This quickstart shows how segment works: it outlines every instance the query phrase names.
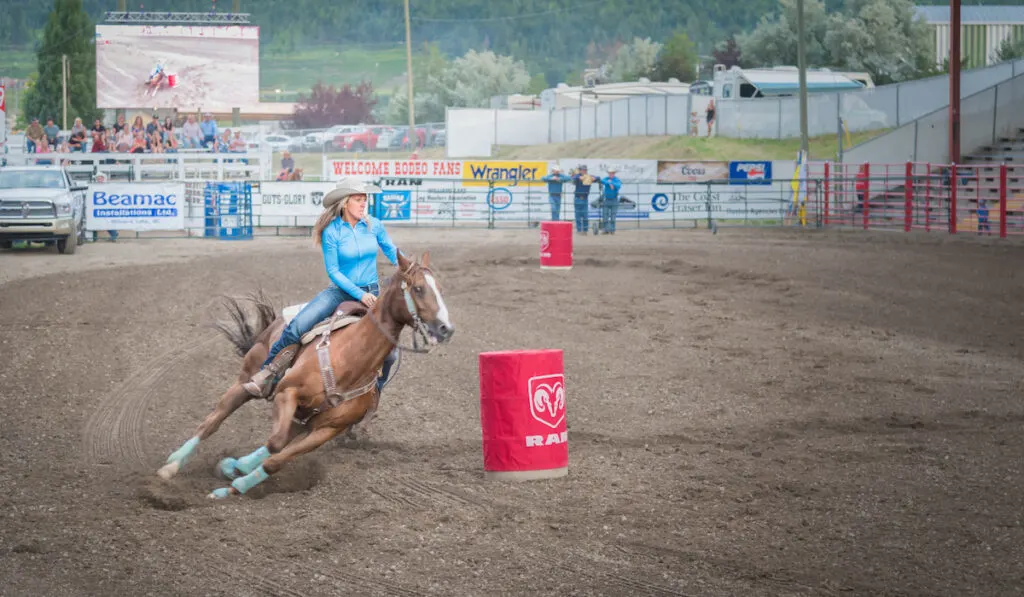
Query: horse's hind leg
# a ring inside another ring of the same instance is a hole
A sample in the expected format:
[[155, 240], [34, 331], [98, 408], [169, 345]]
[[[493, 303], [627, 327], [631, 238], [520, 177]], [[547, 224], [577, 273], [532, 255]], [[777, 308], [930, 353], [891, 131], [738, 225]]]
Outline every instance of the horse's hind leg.
[[192, 437], [168, 457], [166, 464], [159, 469], [157, 473], [160, 477], [166, 480], [178, 473], [192, 455], [199, 443], [209, 437], [218, 430], [222, 422], [240, 407], [253, 397], [243, 389], [240, 383], [236, 383], [224, 393], [213, 410], [198, 427]]

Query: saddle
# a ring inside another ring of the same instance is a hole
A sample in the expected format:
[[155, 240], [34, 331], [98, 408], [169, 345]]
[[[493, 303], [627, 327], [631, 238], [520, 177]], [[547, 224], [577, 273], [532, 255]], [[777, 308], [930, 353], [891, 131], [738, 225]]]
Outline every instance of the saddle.
[[[334, 313], [317, 324], [300, 338], [301, 345], [305, 345], [311, 342], [327, 331], [330, 325], [330, 332], [345, 327], [360, 320], [369, 311], [365, 305], [357, 301], [345, 301], [340, 304]], [[291, 322], [294, 317], [309, 303], [304, 303], [286, 307], [282, 312], [286, 325]]]

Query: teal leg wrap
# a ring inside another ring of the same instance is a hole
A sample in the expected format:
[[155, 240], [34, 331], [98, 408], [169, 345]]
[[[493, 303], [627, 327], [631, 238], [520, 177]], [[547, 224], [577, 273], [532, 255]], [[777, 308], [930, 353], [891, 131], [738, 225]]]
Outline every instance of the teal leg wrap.
[[260, 483], [266, 480], [269, 476], [265, 471], [261, 465], [259, 468], [245, 476], [237, 479], [232, 482], [231, 486], [238, 491], [243, 494], [245, 493]]
[[270, 456], [269, 450], [265, 445], [250, 454], [238, 459], [235, 466], [238, 470], [246, 474], [252, 473], [258, 467]]
[[239, 473], [237, 469], [238, 462], [235, 458], [227, 457], [218, 462], [218, 470], [225, 478], [233, 480], [239, 476]]
[[217, 499], [225, 499], [231, 496], [229, 488], [219, 488], [212, 491], [210, 497]]
[[177, 461], [183, 466], [191, 456], [193, 452], [200, 442], [199, 436], [191, 438], [176, 451], [171, 454], [167, 459], [167, 463]]

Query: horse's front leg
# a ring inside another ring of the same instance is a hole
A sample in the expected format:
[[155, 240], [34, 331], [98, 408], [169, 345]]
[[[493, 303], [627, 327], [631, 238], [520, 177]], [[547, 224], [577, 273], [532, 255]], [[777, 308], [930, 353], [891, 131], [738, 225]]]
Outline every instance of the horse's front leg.
[[302, 431], [302, 427], [292, 423], [298, 406], [298, 392], [296, 388], [288, 388], [275, 395], [272, 419], [272, 433], [267, 443], [249, 454], [237, 459], [229, 457], [223, 459], [218, 463], [217, 468], [221, 475], [230, 480], [252, 473], [260, 465], [273, 453], [279, 452], [295, 438]]
[[161, 467], [157, 473], [161, 478], [167, 480], [176, 475], [191, 457], [199, 443], [209, 437], [218, 430], [222, 422], [240, 407], [253, 397], [242, 388], [241, 383], [236, 383], [224, 393], [213, 410], [198, 427], [192, 437], [168, 457], [166, 464]]

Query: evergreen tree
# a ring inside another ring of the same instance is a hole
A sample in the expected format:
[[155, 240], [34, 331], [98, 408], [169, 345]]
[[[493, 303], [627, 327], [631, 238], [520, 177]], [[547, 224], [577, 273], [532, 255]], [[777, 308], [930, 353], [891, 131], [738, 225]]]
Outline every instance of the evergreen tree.
[[43, 38], [37, 53], [38, 79], [35, 84], [25, 95], [25, 113], [28, 118], [37, 117], [43, 122], [51, 117], [59, 126], [63, 126], [62, 56], [67, 56], [70, 73], [67, 83], [67, 127], [71, 125], [75, 117], [80, 117], [88, 124], [102, 113], [96, 107], [94, 24], [83, 9], [81, 0], [54, 0], [54, 5], [43, 32]]

